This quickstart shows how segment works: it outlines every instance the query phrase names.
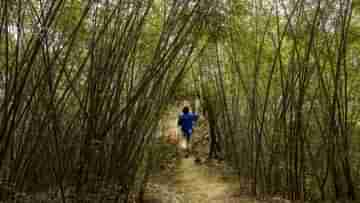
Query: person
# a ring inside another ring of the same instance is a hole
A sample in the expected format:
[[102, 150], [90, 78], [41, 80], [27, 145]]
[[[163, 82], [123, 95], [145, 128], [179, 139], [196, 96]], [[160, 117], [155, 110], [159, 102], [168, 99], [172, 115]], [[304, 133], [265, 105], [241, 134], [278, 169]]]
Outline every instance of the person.
[[186, 141], [186, 146], [187, 152], [186, 156], [187, 158], [190, 152], [190, 144], [191, 138], [193, 131], [193, 127], [196, 122], [198, 119], [198, 114], [191, 112], [189, 112], [189, 107], [185, 106], [179, 116], [178, 121], [178, 126], [181, 127], [181, 131]]

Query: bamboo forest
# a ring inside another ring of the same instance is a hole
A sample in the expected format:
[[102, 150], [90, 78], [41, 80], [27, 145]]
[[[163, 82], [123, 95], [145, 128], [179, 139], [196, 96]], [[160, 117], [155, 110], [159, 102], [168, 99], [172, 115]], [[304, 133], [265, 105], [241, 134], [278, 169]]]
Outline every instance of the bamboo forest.
[[360, 0], [0, 0], [0, 203], [223, 203], [351, 203], [360, 201]]

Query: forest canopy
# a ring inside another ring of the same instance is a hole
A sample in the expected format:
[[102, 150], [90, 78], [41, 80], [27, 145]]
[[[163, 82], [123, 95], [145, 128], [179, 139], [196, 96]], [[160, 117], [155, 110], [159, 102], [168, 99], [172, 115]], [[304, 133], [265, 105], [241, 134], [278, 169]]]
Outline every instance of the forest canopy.
[[358, 199], [360, 184], [359, 89], [360, 43], [360, 2], [349, 0], [161, 0], [35, 0], [0, 1], [0, 200], [6, 200], [21, 192], [59, 191], [62, 202], [66, 202], [66, 192], [70, 188], [76, 193], [79, 201], [90, 191], [98, 191], [106, 185], [116, 185], [117, 201], [127, 202], [131, 193], [140, 193], [157, 157], [155, 141], [162, 113], [180, 97], [200, 99], [203, 112], [207, 112], [211, 136], [210, 157], [220, 156], [250, 183], [253, 195], [281, 194], [291, 200], [321, 200]]

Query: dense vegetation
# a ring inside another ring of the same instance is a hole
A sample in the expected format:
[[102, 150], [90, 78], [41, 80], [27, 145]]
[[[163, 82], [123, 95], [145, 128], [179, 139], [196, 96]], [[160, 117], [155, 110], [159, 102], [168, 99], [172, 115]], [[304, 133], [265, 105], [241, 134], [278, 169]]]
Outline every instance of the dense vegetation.
[[[100, 1], [62, 0], [1, 0], [0, 6], [0, 200], [10, 199], [19, 193], [55, 192], [63, 202], [67, 202], [69, 190], [76, 194], [75, 199], [82, 200], [92, 193], [100, 193], [105, 187], [115, 188], [116, 194], [115, 201], [126, 202], [131, 194], [141, 193], [155, 160], [154, 139], [162, 112], [178, 96], [200, 99], [210, 125], [210, 157], [224, 157], [237, 171], [239, 176], [247, 178], [254, 195], [283, 194], [287, 199], [298, 200], [360, 199], [356, 195], [360, 190], [359, 105], [359, 89], [360, 17], [359, 2], [348, 0], [273, 0], [104, 0]], [[104, 198], [99, 194], [96, 203]]]
[[1, 198], [12, 196], [11, 191], [60, 191], [62, 201], [64, 202], [69, 188], [76, 193], [77, 198], [85, 198], [90, 191], [100, 191], [105, 187], [117, 186], [117, 198], [125, 201], [130, 191], [134, 189], [136, 180], [141, 183], [144, 173], [139, 171], [146, 169], [147, 147], [152, 139], [156, 130], [161, 111], [168, 102], [173, 92], [175, 82], [179, 80], [194, 53], [197, 42], [196, 31], [200, 29], [203, 16], [209, 6], [201, 2], [155, 2], [151, 0], [113, 1], [64, 1], [60, 0], [38, 1], [1, 1], [1, 72], [1, 111], [0, 136]]
[[[213, 135], [223, 147], [227, 158], [238, 170], [240, 176], [248, 178], [254, 194], [262, 195], [279, 193], [292, 200], [356, 199], [359, 188], [359, 142], [358, 131], [359, 73], [359, 57], [358, 36], [359, 17], [356, 3], [351, 1], [282, 1], [266, 2], [260, 1], [244, 2], [235, 1], [223, 6], [216, 16], [221, 19], [218, 31], [222, 31], [226, 34], [210, 35], [207, 50], [198, 62], [200, 73], [200, 84], [205, 100], [209, 101], [215, 128]], [[217, 144], [213, 144], [212, 152], [218, 150]]]

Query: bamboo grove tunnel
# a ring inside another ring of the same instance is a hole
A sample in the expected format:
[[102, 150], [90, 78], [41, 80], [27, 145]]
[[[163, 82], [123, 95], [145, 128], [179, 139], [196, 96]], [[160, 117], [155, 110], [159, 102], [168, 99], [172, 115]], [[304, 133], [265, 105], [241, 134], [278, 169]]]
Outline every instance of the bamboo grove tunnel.
[[315, 202], [324, 201], [357, 201], [360, 187], [359, 87], [359, 45], [360, 13], [358, 1], [346, 0], [331, 1], [309, 0], [105, 0], [98, 1], [64, 0], [1, 0], [0, 5], [0, 202], [124, 202], [141, 201], [152, 175], [161, 173], [160, 162], [168, 159], [172, 150], [157, 135], [165, 114], [180, 101], [188, 100], [194, 111], [199, 112], [203, 118], [208, 136], [208, 159], [223, 160], [225, 165], [232, 168], [238, 179], [254, 198], [280, 197], [285, 201]]

